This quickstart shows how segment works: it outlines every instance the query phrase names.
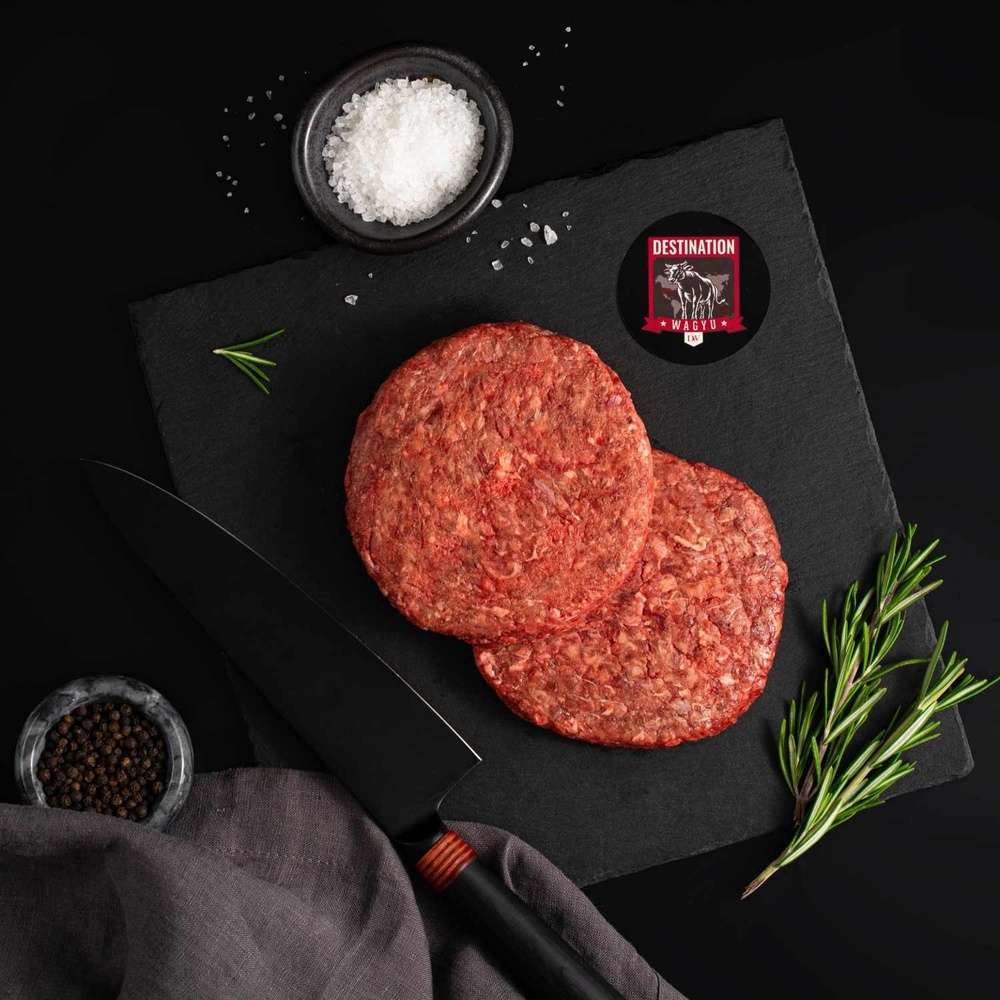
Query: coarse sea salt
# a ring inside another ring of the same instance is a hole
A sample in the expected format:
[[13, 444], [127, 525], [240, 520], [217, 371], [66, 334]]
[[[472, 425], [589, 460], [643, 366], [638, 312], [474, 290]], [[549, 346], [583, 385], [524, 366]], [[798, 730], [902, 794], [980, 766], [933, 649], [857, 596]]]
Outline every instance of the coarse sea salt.
[[455, 199], [472, 181], [483, 153], [483, 128], [478, 107], [462, 89], [457, 90], [442, 80], [389, 79], [360, 96], [355, 94], [336, 120], [322, 152], [331, 185], [340, 200], [366, 221], [380, 221], [402, 226], [430, 218]]

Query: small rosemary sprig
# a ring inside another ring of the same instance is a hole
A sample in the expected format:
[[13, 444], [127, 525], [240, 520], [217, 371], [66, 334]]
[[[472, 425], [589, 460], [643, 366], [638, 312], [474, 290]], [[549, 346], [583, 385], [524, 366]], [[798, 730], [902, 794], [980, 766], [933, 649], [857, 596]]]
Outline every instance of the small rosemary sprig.
[[253, 340], [213, 350], [213, 354], [223, 356], [250, 378], [253, 383], [266, 394], [271, 394], [268, 385], [270, 379], [264, 367], [276, 367], [276, 362], [252, 354], [249, 349], [267, 342], [284, 333], [284, 327]]
[[[1000, 681], [977, 679], [965, 671], [966, 661], [953, 653], [943, 657], [949, 623], [944, 623], [931, 656], [885, 662], [903, 628], [906, 609], [942, 584], [941, 579], [925, 582], [942, 556], [932, 557], [939, 543], [938, 539], [921, 549], [914, 548], [916, 525], [910, 525], [894, 539], [878, 564], [875, 583], [860, 597], [860, 583], [854, 582], [846, 593], [839, 618], [829, 619], [827, 603], [822, 606], [822, 632], [830, 666], [826, 669], [820, 689], [807, 696], [804, 684], [799, 698], [792, 701], [778, 734], [778, 759], [782, 774], [795, 800], [793, 818], [796, 829], [787, 847], [743, 890], [745, 899], [780, 869], [797, 859], [831, 830], [859, 812], [880, 804], [889, 788], [914, 770], [915, 764], [902, 758], [902, 754], [935, 738], [940, 724], [933, 716], [979, 694]], [[852, 757], [848, 752], [873, 708], [888, 693], [883, 681], [893, 670], [917, 664], [926, 665], [919, 695], [904, 709], [898, 709], [888, 724]]]

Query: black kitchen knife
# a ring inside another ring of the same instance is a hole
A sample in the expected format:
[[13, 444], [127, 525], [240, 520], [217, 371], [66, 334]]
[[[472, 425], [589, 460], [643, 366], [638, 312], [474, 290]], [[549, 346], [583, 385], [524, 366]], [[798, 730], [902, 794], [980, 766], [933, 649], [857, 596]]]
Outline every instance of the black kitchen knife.
[[[481, 760], [449, 723], [386, 663], [296, 585], [234, 535], [185, 502], [140, 477], [107, 463], [84, 461], [86, 472], [97, 498], [133, 548], [237, 665], [345, 784], [430, 886], [452, 902], [477, 928], [533, 997], [581, 1000], [622, 1000], [621, 995], [587, 966], [573, 950], [477, 859], [474, 850], [439, 818], [437, 806], [449, 789]], [[325, 685], [324, 698], [296, 699], [294, 692], [314, 682], [318, 671]]]

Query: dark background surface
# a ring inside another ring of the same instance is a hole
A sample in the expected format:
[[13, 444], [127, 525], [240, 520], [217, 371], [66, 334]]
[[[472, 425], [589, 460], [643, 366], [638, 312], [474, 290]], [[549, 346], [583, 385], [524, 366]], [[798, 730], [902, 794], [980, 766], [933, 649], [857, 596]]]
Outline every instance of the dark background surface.
[[[995, 674], [997, 530], [995, 381], [1000, 361], [993, 300], [999, 231], [994, 155], [998, 127], [989, 39], [967, 18], [894, 24], [888, 17], [810, 16], [808, 24], [716, 5], [668, 6], [611, 21], [497, 8], [498, 23], [411, 8], [380, 11], [366, 4], [363, 16], [307, 26], [276, 8], [259, 23], [236, 12], [221, 28], [179, 18], [156, 29], [62, 22], [8, 33], [4, 106], [8, 322], [3, 345], [4, 690], [0, 698], [0, 756], [9, 759], [23, 715], [54, 685], [87, 672], [128, 671], [163, 689], [189, 721], [204, 770], [248, 763], [251, 751], [217, 651], [122, 548], [65, 463], [80, 454], [107, 458], [169, 484], [125, 309], [129, 300], [321, 245], [324, 236], [304, 217], [287, 170], [287, 136], [271, 115], [292, 117], [315, 83], [360, 52], [386, 43], [417, 38], [460, 48], [487, 68], [507, 95], [518, 131], [507, 191], [777, 115], [785, 120], [902, 515], [944, 539], [946, 586], [929, 601], [936, 620], [951, 619], [954, 639], [979, 673]], [[745, 904], [737, 891], [781, 846], [781, 836], [765, 838], [599, 885], [587, 891], [604, 913], [666, 977], [695, 1000], [744, 994], [831, 997], [993, 995], [996, 939], [1000, 695], [993, 694], [962, 709], [978, 768], [963, 781], [909, 795], [845, 826]], [[0, 768], [0, 798], [15, 795], [8, 768]], [[217, 169], [240, 180], [229, 199]], [[255, 94], [257, 118], [248, 122], [247, 94]]]

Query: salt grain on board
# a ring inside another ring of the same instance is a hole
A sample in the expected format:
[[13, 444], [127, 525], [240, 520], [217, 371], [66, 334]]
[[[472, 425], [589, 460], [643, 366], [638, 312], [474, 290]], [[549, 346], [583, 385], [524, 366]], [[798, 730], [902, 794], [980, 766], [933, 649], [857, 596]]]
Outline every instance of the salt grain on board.
[[492, 268], [496, 271], [500, 271], [503, 267], [502, 262], [498, 259], [494, 259], [491, 263]]
[[495, 208], [500, 208], [503, 202], [498, 198], [494, 198], [491, 202], [491, 206]]
[[221, 170], [217, 170], [215, 174], [217, 178], [221, 178], [223, 177], [223, 173]]
[[564, 218], [568, 217], [570, 213], [569, 212], [568, 210], [561, 212], [561, 217]]
[[281, 122], [283, 119], [283, 114], [279, 112], [280, 113], [275, 113], [273, 117], [275, 122]]
[[534, 261], [533, 257], [529, 256], [528, 255], [526, 259], [528, 264], [532, 264], [535, 262]]
[[253, 99], [253, 95], [248, 95], [246, 99], [247, 104], [248, 103], [253, 103], [254, 97]]
[[557, 106], [561, 108], [565, 106], [563, 101], [557, 99], [556, 102], [555, 102]]
[[344, 302], [350, 306], [355, 306], [358, 300], [358, 295], [354, 294], [349, 294], [344, 297]]
[[534, 233], [538, 233], [540, 230], [540, 225], [533, 221], [529, 223], [529, 229]]
[[500, 244], [500, 248], [503, 249], [507, 248], [510, 244], [510, 242], [508, 239], [504, 239]]
[[543, 231], [543, 237], [546, 245], [550, 246], [557, 242], [558, 237], [554, 230], [550, 226], [546, 224]]
[[521, 244], [527, 247], [532, 247], [533, 243], [531, 239], [527, 237], [522, 237], [520, 240]]

